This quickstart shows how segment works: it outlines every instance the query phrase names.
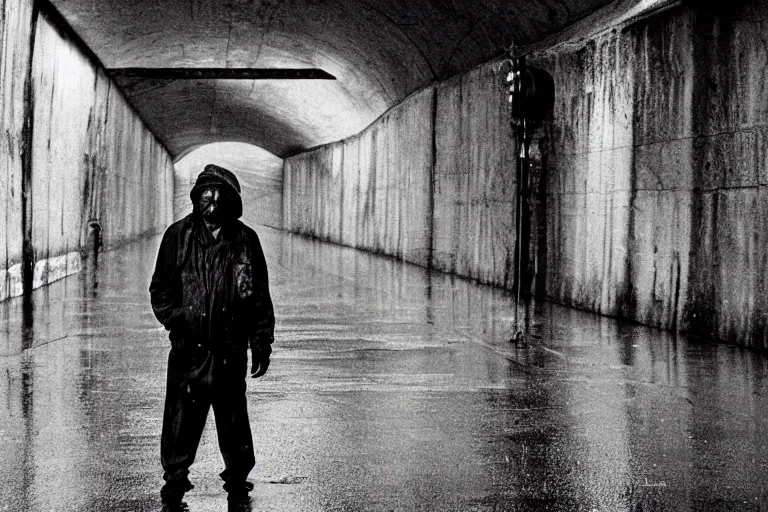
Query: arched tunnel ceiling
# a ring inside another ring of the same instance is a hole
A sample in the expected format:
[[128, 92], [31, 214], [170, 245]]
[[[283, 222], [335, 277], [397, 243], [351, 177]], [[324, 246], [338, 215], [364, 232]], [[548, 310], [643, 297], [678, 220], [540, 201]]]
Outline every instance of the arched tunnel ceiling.
[[51, 0], [55, 6], [107, 68], [138, 67], [162, 68], [179, 67], [320, 68], [337, 77], [336, 81], [308, 80], [166, 80], [127, 78], [118, 80], [129, 100], [174, 157], [203, 144], [220, 141], [238, 141], [252, 143], [282, 157], [359, 132], [390, 107], [430, 82], [459, 73], [503, 53], [510, 44], [532, 44], [590, 13], [611, 0], [141, 0]]

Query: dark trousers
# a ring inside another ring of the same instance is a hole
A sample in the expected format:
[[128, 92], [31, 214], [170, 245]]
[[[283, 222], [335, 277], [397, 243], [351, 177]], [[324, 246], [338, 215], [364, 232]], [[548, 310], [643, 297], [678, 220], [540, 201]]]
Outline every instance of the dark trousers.
[[247, 352], [243, 349], [193, 354], [180, 354], [173, 348], [169, 355], [166, 397], [161, 439], [161, 459], [166, 483], [161, 493], [165, 499], [180, 496], [191, 487], [187, 475], [194, 460], [210, 407], [213, 407], [219, 446], [226, 468], [220, 475], [229, 491], [248, 485], [245, 481], [255, 462], [252, 437], [247, 410], [246, 393]]

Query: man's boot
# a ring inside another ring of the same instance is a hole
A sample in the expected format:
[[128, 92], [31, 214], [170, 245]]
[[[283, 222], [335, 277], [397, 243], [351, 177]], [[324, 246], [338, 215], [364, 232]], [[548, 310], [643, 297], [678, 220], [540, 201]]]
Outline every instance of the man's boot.
[[251, 504], [249, 493], [252, 491], [254, 487], [252, 483], [245, 480], [238, 481], [236, 480], [232, 480], [225, 482], [224, 487], [228, 494], [228, 502], [231, 504]]
[[186, 509], [186, 504], [182, 500], [185, 493], [193, 489], [194, 486], [186, 477], [182, 479], [166, 481], [160, 492], [163, 505], [163, 510], [174, 511], [181, 511]]
[[163, 503], [162, 507], [161, 512], [189, 512], [190, 510], [185, 502], [182, 501], [175, 504]]

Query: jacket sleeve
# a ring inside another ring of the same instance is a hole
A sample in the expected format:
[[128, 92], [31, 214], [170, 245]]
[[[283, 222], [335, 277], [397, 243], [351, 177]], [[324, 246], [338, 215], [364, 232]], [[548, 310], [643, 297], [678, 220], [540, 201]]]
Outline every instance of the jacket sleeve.
[[183, 311], [179, 306], [173, 284], [174, 276], [176, 272], [176, 255], [178, 242], [174, 239], [169, 228], [165, 233], [161, 242], [151, 283], [149, 288], [153, 313], [168, 331], [173, 328], [182, 316]]
[[267, 265], [259, 239], [254, 231], [250, 235], [251, 257], [251, 262], [253, 277], [253, 300], [250, 307], [253, 314], [249, 327], [249, 340], [252, 349], [255, 345], [270, 345], [274, 339], [274, 330], [275, 322], [274, 311], [269, 288], [269, 281]]

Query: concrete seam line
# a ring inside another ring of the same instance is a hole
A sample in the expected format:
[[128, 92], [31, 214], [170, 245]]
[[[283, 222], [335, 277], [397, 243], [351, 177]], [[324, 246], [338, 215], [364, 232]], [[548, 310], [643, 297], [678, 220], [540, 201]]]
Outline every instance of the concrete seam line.
[[34, 248], [32, 244], [32, 210], [31, 199], [33, 155], [32, 157], [33, 143], [35, 101], [33, 78], [33, 69], [37, 27], [40, 13], [38, 2], [33, 2], [31, 11], [30, 32], [28, 43], [28, 52], [27, 67], [24, 84], [24, 102], [21, 149], [21, 198], [22, 260], [22, 294], [27, 295], [31, 294], [33, 286], [34, 258]]

